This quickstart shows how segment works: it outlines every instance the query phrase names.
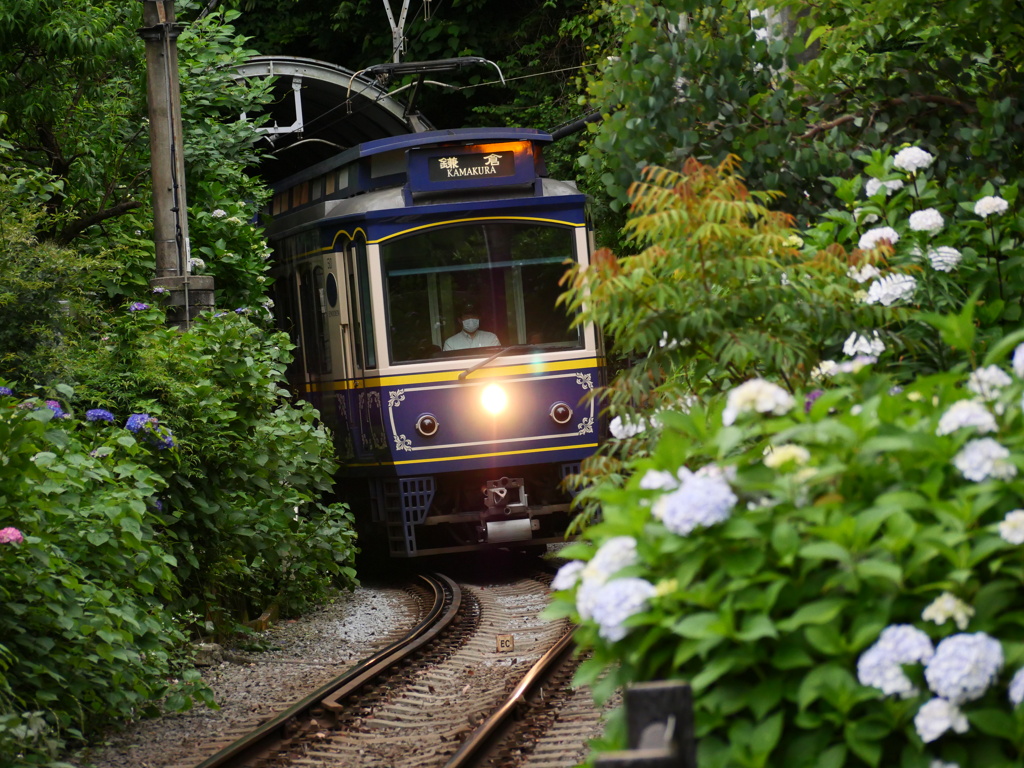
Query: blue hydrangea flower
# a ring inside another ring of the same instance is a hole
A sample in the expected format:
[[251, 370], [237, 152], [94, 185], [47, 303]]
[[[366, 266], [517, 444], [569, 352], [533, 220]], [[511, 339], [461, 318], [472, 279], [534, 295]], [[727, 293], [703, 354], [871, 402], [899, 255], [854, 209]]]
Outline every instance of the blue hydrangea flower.
[[160, 425], [158, 419], [146, 413], [135, 413], [128, 418], [125, 427], [134, 434], [142, 433], [150, 444], [161, 450], [172, 448], [175, 444], [173, 434], [167, 427]]
[[13, 392], [11, 388], [4, 386], [0, 386], [0, 396], [12, 396]]
[[54, 400], [47, 400], [45, 403], [46, 407], [50, 409], [54, 414], [54, 418], [64, 418], [68, 415], [63, 410], [58, 401]]
[[148, 413], [133, 413], [128, 418], [125, 425], [126, 429], [133, 433], [137, 433], [148, 423], [151, 418]]
[[116, 420], [110, 411], [103, 409], [91, 409], [86, 412], [86, 420], [92, 422], [108, 422], [112, 423]]
[[133, 302], [128, 308], [130, 312], [144, 311], [149, 309], [149, 305], [142, 302]]

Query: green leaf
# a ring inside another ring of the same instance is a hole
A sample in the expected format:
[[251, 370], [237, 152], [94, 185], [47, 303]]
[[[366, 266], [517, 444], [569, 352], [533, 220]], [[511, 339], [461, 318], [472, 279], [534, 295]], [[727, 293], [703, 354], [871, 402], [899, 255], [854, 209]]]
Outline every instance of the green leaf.
[[702, 640], [718, 637], [724, 637], [728, 629], [728, 625], [717, 612], [699, 612], [686, 617], [679, 621], [672, 627], [672, 631], [676, 634], [686, 638]]
[[784, 632], [790, 632], [803, 626], [811, 624], [822, 624], [834, 620], [850, 602], [846, 598], [827, 598], [812, 602], [802, 607], [787, 619], [777, 622], [777, 627]]
[[764, 614], [755, 614], [744, 617], [740, 629], [736, 634], [736, 638], [745, 642], [751, 642], [765, 637], [778, 638], [778, 633], [770, 617]]
[[1018, 728], [1018, 724], [1010, 712], [1000, 709], [987, 708], [983, 709], [971, 710], [966, 711], [969, 722], [981, 732], [989, 735], [1007, 739], [1012, 742], [1017, 742], [1022, 734]]

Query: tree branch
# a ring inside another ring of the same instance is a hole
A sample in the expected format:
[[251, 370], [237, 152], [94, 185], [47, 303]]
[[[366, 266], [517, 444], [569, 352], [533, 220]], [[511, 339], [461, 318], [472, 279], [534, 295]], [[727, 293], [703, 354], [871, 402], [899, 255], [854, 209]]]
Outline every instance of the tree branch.
[[[888, 107], [917, 102], [957, 107], [968, 113], [977, 113], [977, 108], [973, 105], [953, 98], [928, 94], [910, 94], [912, 95], [887, 100], [871, 108], [875, 111]], [[818, 124], [812, 127], [798, 138], [809, 139], [821, 133], [843, 124], [853, 121], [862, 116], [864, 112], [842, 115], [841, 117]]]
[[62, 245], [67, 245], [79, 234], [86, 229], [109, 219], [114, 218], [134, 209], [142, 207], [142, 203], [138, 201], [124, 201], [113, 206], [76, 220], [68, 225], [55, 235], [56, 242]]

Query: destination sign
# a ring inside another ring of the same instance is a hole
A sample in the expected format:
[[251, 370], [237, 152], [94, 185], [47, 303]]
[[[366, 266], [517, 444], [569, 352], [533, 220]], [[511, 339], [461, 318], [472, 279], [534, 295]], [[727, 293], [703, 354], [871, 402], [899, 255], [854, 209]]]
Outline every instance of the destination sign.
[[432, 157], [427, 158], [429, 181], [436, 182], [454, 180], [515, 176], [515, 153], [511, 151], [495, 151], [497, 152], [473, 153]]

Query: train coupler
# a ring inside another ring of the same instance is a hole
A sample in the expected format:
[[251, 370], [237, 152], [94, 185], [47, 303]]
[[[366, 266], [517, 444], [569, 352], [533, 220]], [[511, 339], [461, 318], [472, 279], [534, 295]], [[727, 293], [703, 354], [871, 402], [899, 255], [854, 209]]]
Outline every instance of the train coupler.
[[523, 478], [502, 477], [498, 480], [487, 480], [482, 488], [486, 508], [481, 514], [481, 540], [488, 543], [500, 543], [531, 540], [534, 530], [539, 530], [539, 522], [531, 517]]

